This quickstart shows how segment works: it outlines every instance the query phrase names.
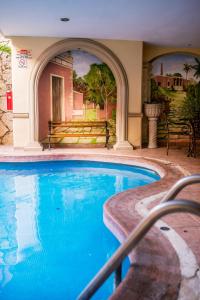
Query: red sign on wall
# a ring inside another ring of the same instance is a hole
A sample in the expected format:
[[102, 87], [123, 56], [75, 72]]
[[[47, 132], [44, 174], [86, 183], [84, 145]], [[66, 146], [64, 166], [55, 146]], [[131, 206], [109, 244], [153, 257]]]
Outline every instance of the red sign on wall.
[[7, 106], [7, 110], [12, 111], [13, 109], [13, 100], [12, 91], [8, 91], [6, 92]]

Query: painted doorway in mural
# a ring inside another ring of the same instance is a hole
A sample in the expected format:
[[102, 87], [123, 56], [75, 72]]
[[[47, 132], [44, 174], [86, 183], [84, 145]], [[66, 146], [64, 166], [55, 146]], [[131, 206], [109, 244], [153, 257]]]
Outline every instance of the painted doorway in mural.
[[61, 122], [62, 120], [62, 111], [63, 93], [63, 78], [56, 76], [51, 75], [51, 85], [52, 103], [52, 121], [57, 122]]

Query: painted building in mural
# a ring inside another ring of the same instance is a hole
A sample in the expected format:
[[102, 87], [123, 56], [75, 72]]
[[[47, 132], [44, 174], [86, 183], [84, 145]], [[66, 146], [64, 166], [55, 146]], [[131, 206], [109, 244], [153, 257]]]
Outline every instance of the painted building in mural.
[[158, 86], [164, 88], [177, 90], [175, 91], [181, 91], [185, 90], [190, 83], [190, 80], [186, 79], [182, 78], [184, 77], [170, 75], [170, 76], [166, 74], [167, 75], [164, 75], [163, 70], [163, 63], [161, 63], [160, 66], [160, 75], [156, 75], [152, 77], [155, 81]]
[[172, 76], [157, 75], [153, 77], [153, 78], [157, 84], [159, 86], [163, 88], [172, 89], [176, 90], [177, 91], [181, 91], [185, 90], [187, 86], [190, 82], [190, 81], [180, 77]]
[[[38, 88], [39, 110], [39, 122], [41, 130], [40, 131], [40, 139], [44, 139], [47, 134], [48, 130], [48, 121], [51, 120], [56, 122], [67, 121], [72, 119], [74, 102], [73, 85], [73, 58], [69, 55], [60, 55], [55, 57], [48, 63], [43, 72], [40, 79]], [[83, 102], [83, 97], [79, 93], [78, 101]], [[77, 97], [75, 97], [75, 101], [77, 101]]]

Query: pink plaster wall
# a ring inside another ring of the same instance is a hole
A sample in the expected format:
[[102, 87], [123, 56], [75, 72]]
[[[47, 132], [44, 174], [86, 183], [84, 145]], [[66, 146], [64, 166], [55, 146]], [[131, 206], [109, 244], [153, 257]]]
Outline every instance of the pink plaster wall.
[[49, 62], [45, 68], [40, 78], [39, 83], [38, 90], [39, 112], [39, 140], [43, 139], [47, 136], [48, 130], [48, 122], [51, 118], [51, 90], [50, 92], [51, 84], [51, 79], [50, 81], [51, 74], [60, 76], [64, 78], [64, 88], [65, 110], [65, 120], [71, 120], [72, 116], [73, 102], [73, 83], [72, 79], [73, 71], [72, 69], [61, 66], [51, 62]]
[[[116, 109], [116, 104], [113, 104], [109, 103], [108, 106], [108, 119], [111, 119], [112, 117], [112, 110], [115, 109]], [[104, 109], [100, 109], [97, 118], [98, 116], [98, 119], [102, 120], [106, 120], [106, 111], [104, 106]]]
[[80, 92], [73, 91], [73, 109], [75, 110], [79, 110], [83, 109], [83, 93], [78, 93]]
[[86, 106], [87, 109], [92, 109], [96, 108], [95, 103], [94, 103], [90, 102], [92, 103], [87, 103]]

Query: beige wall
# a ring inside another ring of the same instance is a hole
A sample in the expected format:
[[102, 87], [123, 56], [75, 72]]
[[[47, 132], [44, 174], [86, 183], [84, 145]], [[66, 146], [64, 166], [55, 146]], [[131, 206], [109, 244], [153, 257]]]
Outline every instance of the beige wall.
[[[49, 47], [61, 39], [56, 38], [22, 37], [11, 37], [13, 47], [12, 52], [12, 78], [13, 86], [14, 108], [14, 113], [26, 113], [31, 114], [30, 91], [30, 79], [35, 65], [41, 54]], [[128, 110], [130, 114], [128, 128], [129, 129], [128, 136], [131, 143], [137, 147], [141, 145], [141, 118], [137, 115], [141, 112], [142, 72], [143, 50], [143, 42], [131, 41], [107, 40], [99, 40], [99, 42], [105, 45], [114, 52], [121, 62], [127, 74], [129, 85], [129, 97]], [[26, 123], [26, 130], [22, 133], [22, 129], [25, 124], [25, 120], [18, 117], [14, 119], [13, 125], [14, 139], [14, 147], [26, 147], [30, 142], [30, 137], [31, 125], [27, 118]], [[18, 62], [16, 56], [16, 51], [19, 49], [27, 49], [32, 51], [32, 58], [28, 59], [28, 64], [26, 69], [20, 69], [18, 66]], [[137, 117], [133, 116], [136, 112]]]

